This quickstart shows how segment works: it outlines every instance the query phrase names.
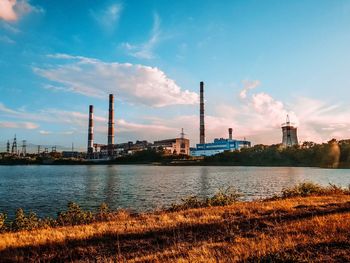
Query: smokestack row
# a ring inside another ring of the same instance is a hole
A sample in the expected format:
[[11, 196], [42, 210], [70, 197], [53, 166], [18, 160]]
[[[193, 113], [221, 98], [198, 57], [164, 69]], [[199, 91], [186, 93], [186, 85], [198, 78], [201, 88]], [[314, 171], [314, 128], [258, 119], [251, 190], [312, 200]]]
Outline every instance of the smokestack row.
[[108, 156], [113, 156], [114, 134], [114, 96], [115, 95], [111, 94], [109, 96], [109, 110], [108, 129]]
[[200, 144], [205, 144], [205, 131], [204, 114], [204, 82], [200, 82]]
[[[108, 155], [109, 157], [113, 157], [114, 153], [114, 95], [110, 93], [109, 98], [109, 108], [108, 129], [108, 143], [107, 147]], [[87, 149], [88, 157], [91, 157], [93, 153], [93, 142], [94, 138], [93, 133], [94, 129], [93, 116], [93, 105], [89, 105], [89, 114], [88, 135], [88, 144]]]
[[94, 128], [93, 119], [93, 105], [90, 105], [89, 108], [89, 116], [88, 133], [88, 144], [87, 151], [88, 155], [92, 155], [93, 153], [93, 126]]

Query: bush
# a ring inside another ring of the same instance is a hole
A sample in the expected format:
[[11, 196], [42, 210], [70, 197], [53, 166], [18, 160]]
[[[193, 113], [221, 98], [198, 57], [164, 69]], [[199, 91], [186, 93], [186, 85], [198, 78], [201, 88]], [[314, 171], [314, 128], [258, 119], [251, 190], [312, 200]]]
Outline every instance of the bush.
[[172, 204], [168, 210], [169, 211], [177, 211], [196, 208], [201, 208], [213, 206], [223, 206], [230, 205], [239, 200], [239, 199], [242, 195], [234, 188], [233, 187], [229, 187], [226, 189], [222, 189], [217, 193], [212, 196], [205, 199], [200, 199], [199, 197], [195, 196], [191, 196], [184, 199], [182, 199], [180, 204]]
[[0, 233], [6, 231], [7, 229], [6, 221], [7, 217], [7, 214], [3, 213], [0, 213]]
[[96, 215], [96, 220], [99, 221], [105, 221], [109, 219], [109, 211], [110, 213], [108, 205], [106, 203], [102, 203], [99, 208], [99, 210], [97, 214]]
[[94, 219], [94, 217], [91, 211], [85, 211], [81, 209], [79, 205], [73, 202], [69, 202], [67, 211], [61, 212], [58, 215], [57, 220], [57, 224], [61, 226], [73, 225], [86, 224], [91, 223]]
[[331, 184], [327, 187], [319, 186], [321, 185], [310, 182], [304, 182], [290, 188], [286, 188], [282, 189], [282, 192], [280, 197], [284, 198], [297, 197], [303, 197], [315, 195], [320, 195], [339, 194], [350, 194], [350, 185], [348, 189], [346, 189], [342, 188], [333, 184]]

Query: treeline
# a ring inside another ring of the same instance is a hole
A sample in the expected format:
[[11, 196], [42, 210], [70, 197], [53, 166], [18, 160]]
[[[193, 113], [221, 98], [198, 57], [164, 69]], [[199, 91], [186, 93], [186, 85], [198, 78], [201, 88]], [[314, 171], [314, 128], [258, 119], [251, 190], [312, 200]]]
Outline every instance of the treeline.
[[248, 166], [289, 166], [312, 167], [337, 168], [350, 168], [350, 140], [342, 140], [338, 141], [333, 139], [327, 143], [319, 144], [312, 142], [304, 142], [303, 144], [291, 147], [284, 147], [281, 145], [273, 145], [269, 146], [263, 145], [255, 145], [254, 147], [241, 149], [240, 151], [229, 152], [225, 152], [214, 156], [206, 157], [203, 161], [204, 164]]
[[120, 164], [147, 164], [154, 163], [165, 164], [163, 165], [169, 164], [175, 160], [181, 160], [190, 159], [190, 157], [185, 155], [167, 155], [163, 150], [159, 149], [150, 149], [141, 151], [137, 152], [133, 153], [135, 154], [119, 157], [112, 161], [113, 163]]

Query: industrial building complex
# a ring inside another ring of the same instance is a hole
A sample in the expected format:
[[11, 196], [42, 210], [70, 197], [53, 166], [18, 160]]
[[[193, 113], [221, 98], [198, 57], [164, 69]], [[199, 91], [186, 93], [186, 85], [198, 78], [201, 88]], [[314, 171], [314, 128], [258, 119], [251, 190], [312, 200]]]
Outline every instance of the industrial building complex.
[[[75, 151], [72, 143], [72, 151], [62, 151], [62, 153], [57, 153], [55, 145], [49, 153], [49, 147], [44, 147], [43, 152], [40, 145], [37, 146], [37, 156], [45, 157], [50, 156], [60, 156], [63, 158], [84, 158], [91, 161], [112, 160], [122, 156], [133, 155], [134, 153], [146, 150], [153, 150], [160, 152], [164, 155], [191, 156], [195, 158], [215, 155], [227, 151], [238, 151], [244, 148], [252, 147], [252, 143], [244, 138], [243, 140], [233, 138], [233, 129], [228, 127], [228, 136], [225, 138], [216, 138], [211, 142], [206, 142], [205, 117], [204, 82], [200, 82], [199, 127], [199, 143], [194, 147], [190, 148], [190, 140], [186, 138], [183, 129], [180, 135], [169, 139], [157, 140], [152, 143], [145, 140], [138, 140], [135, 142], [115, 143], [115, 120], [114, 95], [109, 93], [108, 124], [108, 131], [105, 145], [94, 141], [94, 105], [89, 105], [88, 123], [87, 152], [81, 152]], [[286, 122], [282, 124], [282, 146], [287, 147], [298, 145], [297, 131], [297, 127], [291, 123], [288, 115]], [[17, 139], [15, 135], [11, 146], [10, 141], [7, 142], [5, 155], [10, 156], [17, 156], [22, 158], [26, 156], [27, 152], [27, 145], [26, 140], [22, 140], [21, 146], [17, 146]], [[21, 151], [17, 148], [22, 147]]]
[[162, 152], [166, 155], [189, 155], [190, 151], [190, 141], [184, 137], [183, 128], [180, 138], [169, 139], [157, 141], [156, 140], [153, 144], [146, 141], [136, 141], [136, 143], [131, 142], [116, 144], [114, 142], [114, 131], [115, 127], [114, 114], [114, 95], [110, 93], [109, 98], [109, 108], [108, 127], [107, 144], [102, 144], [94, 143], [94, 130], [93, 109], [93, 105], [89, 106], [88, 138], [87, 153], [87, 159], [92, 160], [110, 160], [114, 159], [118, 157], [132, 154], [136, 152], [150, 149], [154, 149]]
[[200, 82], [200, 139], [200, 143], [196, 145], [196, 147], [190, 149], [190, 155], [195, 157], [206, 156], [210, 156], [227, 151], [232, 151], [239, 150], [244, 147], [251, 147], [251, 142], [244, 140], [235, 140], [232, 135], [233, 129], [229, 127], [229, 136], [227, 139], [221, 138], [214, 139], [214, 141], [210, 143], [205, 143], [205, 130], [204, 95], [204, 82]]

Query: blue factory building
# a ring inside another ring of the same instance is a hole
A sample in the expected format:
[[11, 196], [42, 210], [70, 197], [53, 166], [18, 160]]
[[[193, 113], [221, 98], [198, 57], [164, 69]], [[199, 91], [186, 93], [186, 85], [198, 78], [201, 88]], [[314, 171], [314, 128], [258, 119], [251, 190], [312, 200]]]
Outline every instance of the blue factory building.
[[232, 151], [239, 150], [243, 148], [251, 147], [251, 143], [250, 141], [229, 139], [219, 138], [221, 139], [215, 139], [214, 142], [210, 143], [201, 144], [197, 144], [195, 148], [191, 148], [190, 151], [190, 155], [193, 156], [197, 157], [204, 156], [210, 156], [227, 151]]
[[233, 129], [229, 127], [229, 138], [227, 139], [222, 138], [216, 139], [211, 143], [205, 143], [205, 126], [204, 95], [204, 82], [200, 82], [200, 139], [200, 143], [194, 148], [190, 148], [190, 155], [196, 157], [206, 156], [210, 156], [221, 153], [225, 151], [232, 151], [239, 150], [242, 148], [246, 148], [251, 147], [251, 142], [244, 140], [234, 140], [232, 136]]

